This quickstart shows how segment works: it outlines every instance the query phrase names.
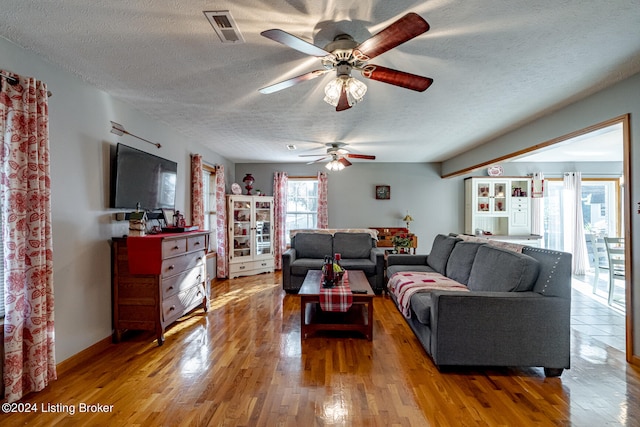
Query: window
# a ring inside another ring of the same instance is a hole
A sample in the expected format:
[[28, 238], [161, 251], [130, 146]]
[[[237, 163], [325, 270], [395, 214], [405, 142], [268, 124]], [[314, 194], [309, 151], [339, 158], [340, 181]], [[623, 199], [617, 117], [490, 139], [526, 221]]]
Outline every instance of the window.
[[290, 245], [290, 230], [297, 229], [317, 228], [318, 194], [318, 180], [315, 178], [292, 178], [288, 178], [287, 199], [286, 239]]
[[217, 223], [216, 212], [216, 199], [215, 195], [216, 187], [215, 180], [216, 182], [215, 169], [212, 168], [205, 165], [203, 168], [203, 176], [204, 218], [204, 230], [210, 230], [209, 249], [214, 251], [217, 246], [216, 237], [216, 227]]

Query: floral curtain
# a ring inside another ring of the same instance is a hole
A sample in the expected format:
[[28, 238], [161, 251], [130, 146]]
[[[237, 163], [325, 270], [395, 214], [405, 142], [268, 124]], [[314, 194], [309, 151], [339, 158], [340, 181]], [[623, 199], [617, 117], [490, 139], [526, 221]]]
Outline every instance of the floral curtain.
[[274, 179], [273, 189], [274, 199], [274, 246], [275, 268], [279, 270], [282, 269], [282, 262], [281, 255], [286, 249], [286, 229], [287, 207], [287, 198], [288, 176], [286, 172], [274, 172]]
[[225, 175], [224, 166], [220, 165], [215, 167], [215, 183], [216, 187], [215, 191], [216, 205], [216, 217], [217, 223], [216, 229], [217, 251], [216, 264], [217, 274], [217, 278], [224, 278], [228, 277], [228, 248], [227, 225], [227, 210], [225, 184]]
[[325, 172], [318, 172], [318, 200], [317, 223], [317, 228], [322, 229], [328, 228], [328, 202], [327, 204], [328, 192], [327, 190], [328, 186], [328, 174]]
[[203, 193], [204, 189], [203, 178], [203, 171], [202, 156], [198, 154], [191, 155], [191, 225], [198, 225], [201, 229], [204, 225], [204, 197]]
[[17, 401], [27, 393], [42, 390], [56, 377], [54, 338], [54, 310], [51, 221], [49, 132], [47, 90], [46, 84], [32, 78], [19, 76], [0, 70], [1, 74], [12, 75], [18, 82], [11, 85], [5, 77], [0, 77], [0, 195], [3, 207], [4, 281], [6, 315], [4, 321], [4, 372], [5, 398], [10, 402]]
[[564, 239], [564, 251], [572, 253], [572, 263], [573, 273], [577, 275], [584, 275], [588, 266], [588, 256], [584, 231], [584, 224], [582, 206], [581, 172], [572, 172], [564, 175], [563, 207]]

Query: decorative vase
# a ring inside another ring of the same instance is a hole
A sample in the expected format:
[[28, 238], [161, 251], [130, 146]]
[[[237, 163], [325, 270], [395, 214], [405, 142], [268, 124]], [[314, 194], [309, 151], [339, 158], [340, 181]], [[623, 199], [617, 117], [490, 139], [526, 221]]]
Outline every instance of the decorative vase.
[[253, 184], [255, 180], [251, 173], [247, 173], [243, 179], [243, 181], [245, 184], [245, 188], [247, 191], [247, 195], [251, 195], [251, 191], [253, 188]]

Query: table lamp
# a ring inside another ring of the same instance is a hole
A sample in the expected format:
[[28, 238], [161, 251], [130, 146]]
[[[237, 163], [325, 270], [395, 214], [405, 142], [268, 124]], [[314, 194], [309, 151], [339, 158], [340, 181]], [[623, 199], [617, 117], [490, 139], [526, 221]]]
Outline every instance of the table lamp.
[[401, 220], [407, 223], [406, 224], [407, 232], [409, 232], [409, 226], [411, 221], [412, 223], [413, 219], [409, 213], [407, 211], [407, 213], [403, 219]]

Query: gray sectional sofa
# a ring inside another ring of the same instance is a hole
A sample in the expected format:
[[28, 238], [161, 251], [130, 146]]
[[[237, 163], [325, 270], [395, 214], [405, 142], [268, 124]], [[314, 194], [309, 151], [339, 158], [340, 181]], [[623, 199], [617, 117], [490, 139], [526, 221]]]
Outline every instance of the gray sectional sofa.
[[438, 367], [454, 365], [487, 366], [514, 366], [543, 367], [546, 376], [558, 376], [570, 366], [571, 258], [572, 254], [525, 246], [518, 252], [494, 246], [484, 241], [469, 241], [453, 235], [437, 235], [429, 255], [388, 255], [387, 276], [391, 285], [395, 272], [435, 272], [467, 286], [469, 292], [446, 290], [425, 290], [403, 296], [389, 293], [397, 305], [399, 298], [409, 301], [409, 316], [406, 320], [424, 348]]
[[325, 256], [341, 253], [341, 265], [347, 270], [363, 270], [374, 292], [380, 294], [384, 289], [384, 249], [376, 247], [376, 238], [369, 232], [343, 232], [339, 230], [319, 230], [307, 232], [297, 232], [292, 236], [290, 248], [282, 254], [282, 267], [283, 289], [289, 293], [297, 293], [301, 286], [308, 271], [321, 269]]

